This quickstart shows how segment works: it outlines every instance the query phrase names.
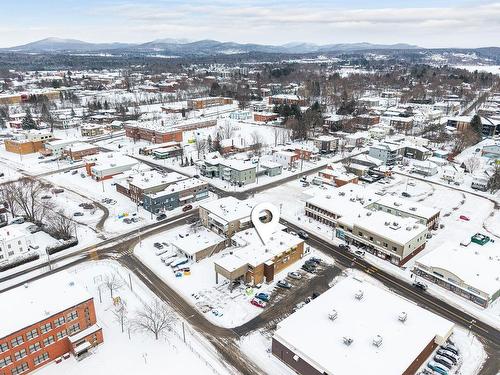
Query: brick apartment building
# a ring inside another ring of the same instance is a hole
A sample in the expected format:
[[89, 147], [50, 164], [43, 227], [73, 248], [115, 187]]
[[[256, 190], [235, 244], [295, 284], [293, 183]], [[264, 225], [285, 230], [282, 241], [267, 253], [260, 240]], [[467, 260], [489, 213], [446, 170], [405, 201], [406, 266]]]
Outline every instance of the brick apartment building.
[[33, 371], [55, 360], [66, 358], [71, 354], [78, 358], [82, 358], [89, 354], [89, 350], [103, 341], [102, 329], [97, 325], [93, 299], [83, 287], [73, 282], [69, 274], [61, 272], [10, 290], [0, 294], [0, 304], [2, 308], [2, 323], [0, 327], [0, 375], [16, 375]]
[[174, 129], [163, 129], [160, 127], [152, 127], [142, 126], [138, 124], [128, 124], [124, 126], [126, 132], [126, 136], [135, 140], [145, 140], [154, 143], [162, 143], [174, 141], [178, 142], [182, 142], [182, 130]]
[[218, 97], [203, 97], [205, 98], [187, 99], [187, 105], [188, 109], [193, 110], [198, 110], [207, 108], [217, 106], [232, 104], [233, 102], [232, 98]]
[[80, 161], [83, 157], [93, 155], [99, 153], [99, 147], [91, 144], [82, 142], [78, 142], [66, 147], [63, 151], [63, 156], [67, 157], [74, 161]]

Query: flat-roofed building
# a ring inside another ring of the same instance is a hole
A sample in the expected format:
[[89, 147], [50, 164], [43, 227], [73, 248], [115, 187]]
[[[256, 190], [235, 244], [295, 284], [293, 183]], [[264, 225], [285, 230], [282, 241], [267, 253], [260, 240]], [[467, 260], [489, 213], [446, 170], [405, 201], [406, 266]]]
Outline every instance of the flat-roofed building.
[[250, 228], [252, 224], [250, 216], [255, 203], [250, 200], [239, 200], [233, 197], [225, 197], [214, 201], [204, 202], [199, 205], [200, 220], [203, 226], [219, 234], [223, 234], [231, 238], [234, 233], [244, 229]]
[[300, 375], [355, 374], [414, 375], [436, 348], [446, 343], [453, 331], [453, 323], [387, 290], [352, 276], [342, 280], [318, 297], [277, 324], [277, 328], [272, 339], [272, 354]]
[[12, 289], [0, 294], [0, 306], [2, 306], [2, 323], [0, 327], [0, 365], [2, 374], [18, 374], [30, 372], [71, 352], [77, 358], [84, 356], [93, 347], [103, 342], [102, 330], [97, 323], [93, 299], [84, 287], [75, 282], [67, 272], [60, 272]]
[[485, 308], [495, 301], [500, 295], [500, 245], [489, 241], [483, 245], [472, 242], [465, 241], [466, 246], [446, 242], [416, 260], [413, 272], [417, 275]]

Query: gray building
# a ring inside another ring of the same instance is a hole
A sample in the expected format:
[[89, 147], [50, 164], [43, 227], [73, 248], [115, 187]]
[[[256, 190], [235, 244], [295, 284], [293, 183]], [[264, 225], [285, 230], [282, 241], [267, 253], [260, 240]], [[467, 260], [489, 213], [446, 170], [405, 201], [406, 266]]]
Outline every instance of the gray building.
[[207, 198], [209, 195], [208, 184], [205, 182], [195, 178], [190, 178], [170, 185], [164, 190], [153, 193], [145, 193], [143, 196], [143, 207], [148, 211], [155, 214], [165, 211], [169, 211], [181, 206]]
[[369, 156], [373, 157], [382, 161], [386, 165], [393, 165], [402, 158], [402, 153], [404, 149], [400, 145], [396, 145], [387, 143], [380, 143], [370, 147], [369, 152]]

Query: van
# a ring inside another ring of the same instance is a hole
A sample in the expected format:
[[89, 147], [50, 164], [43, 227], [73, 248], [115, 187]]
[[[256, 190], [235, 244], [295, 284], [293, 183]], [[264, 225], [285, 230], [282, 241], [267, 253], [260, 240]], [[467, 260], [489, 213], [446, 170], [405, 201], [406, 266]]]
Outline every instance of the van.
[[10, 222], [10, 224], [23, 224], [25, 221], [24, 217], [15, 217], [17, 218], [13, 218]]
[[184, 257], [182, 258], [180, 258], [170, 264], [171, 267], [174, 268], [184, 264], [188, 263], [189, 259]]

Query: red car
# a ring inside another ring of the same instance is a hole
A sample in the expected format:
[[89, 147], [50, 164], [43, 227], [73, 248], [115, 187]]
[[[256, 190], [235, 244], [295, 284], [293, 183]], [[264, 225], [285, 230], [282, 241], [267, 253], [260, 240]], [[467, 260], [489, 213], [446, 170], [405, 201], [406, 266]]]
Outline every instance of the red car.
[[464, 215], [460, 215], [459, 219], [460, 218], [462, 220], [466, 221], [470, 221], [470, 218]]
[[251, 304], [253, 304], [253, 305], [261, 308], [265, 308], [266, 306], [266, 302], [263, 301], [255, 298], [251, 300]]

